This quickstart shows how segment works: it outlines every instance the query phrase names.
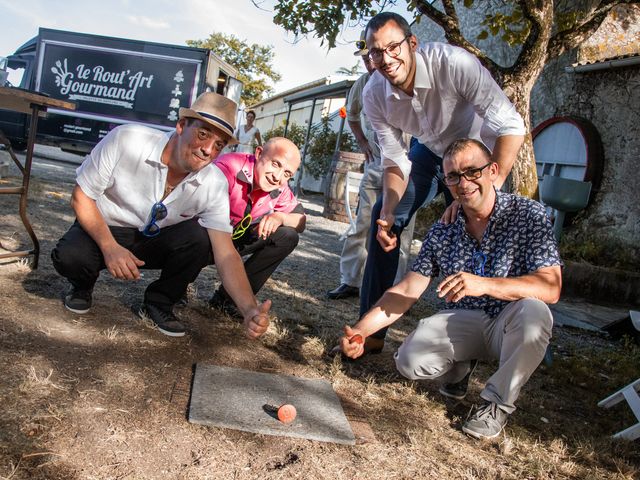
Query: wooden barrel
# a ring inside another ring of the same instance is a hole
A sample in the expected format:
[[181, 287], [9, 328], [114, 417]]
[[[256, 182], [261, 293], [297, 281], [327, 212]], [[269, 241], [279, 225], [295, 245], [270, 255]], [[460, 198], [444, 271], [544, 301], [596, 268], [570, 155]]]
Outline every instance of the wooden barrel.
[[[345, 196], [346, 176], [347, 172], [362, 172], [364, 165], [365, 155], [361, 153], [347, 152], [338, 152], [332, 162], [326, 186], [323, 216], [329, 219], [346, 223], [350, 222], [345, 208]], [[358, 193], [350, 193], [349, 203], [353, 217], [355, 218], [358, 199]]]
[[601, 181], [604, 163], [604, 154], [600, 136], [595, 126], [587, 120], [576, 116], [565, 116], [563, 117], [553, 117], [543, 122], [532, 131], [532, 136], [538, 176], [539, 181], [546, 174], [576, 180], [592, 182], [591, 200], [595, 196]]

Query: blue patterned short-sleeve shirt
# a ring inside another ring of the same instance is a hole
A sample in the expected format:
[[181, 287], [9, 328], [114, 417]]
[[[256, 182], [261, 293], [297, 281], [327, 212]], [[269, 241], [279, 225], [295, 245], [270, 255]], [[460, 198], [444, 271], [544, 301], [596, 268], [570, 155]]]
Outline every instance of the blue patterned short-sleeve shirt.
[[[487, 277], [517, 277], [532, 273], [545, 267], [562, 265], [551, 224], [542, 205], [538, 202], [515, 195], [496, 191], [496, 204], [488, 223], [480, 244], [466, 231], [463, 210], [459, 210], [456, 221], [449, 225], [438, 222], [432, 226], [425, 238], [419, 254], [412, 267], [412, 271], [434, 278], [440, 275], [444, 277], [463, 271]], [[496, 317], [509, 302], [496, 299], [487, 295], [479, 297], [465, 297], [458, 302], [447, 304], [447, 308], [482, 309], [491, 317]]]

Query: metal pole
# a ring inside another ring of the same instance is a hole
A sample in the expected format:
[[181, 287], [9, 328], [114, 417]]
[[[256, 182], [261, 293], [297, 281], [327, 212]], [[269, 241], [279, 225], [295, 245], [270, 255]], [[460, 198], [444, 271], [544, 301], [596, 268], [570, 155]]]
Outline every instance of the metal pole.
[[304, 165], [308, 149], [309, 141], [313, 118], [316, 102], [317, 98], [314, 98], [313, 101], [306, 134], [301, 163], [299, 169], [294, 192], [295, 196], [299, 195], [301, 179], [303, 175], [304, 171]]
[[338, 133], [335, 147], [334, 152], [334, 157], [337, 152], [338, 152], [340, 148], [341, 138], [343, 131], [345, 122], [345, 118], [341, 117], [341, 121], [340, 126]]
[[289, 107], [285, 123], [284, 134], [282, 135], [286, 138], [287, 136], [289, 124], [290, 117], [292, 109], [292, 104], [289, 104]]

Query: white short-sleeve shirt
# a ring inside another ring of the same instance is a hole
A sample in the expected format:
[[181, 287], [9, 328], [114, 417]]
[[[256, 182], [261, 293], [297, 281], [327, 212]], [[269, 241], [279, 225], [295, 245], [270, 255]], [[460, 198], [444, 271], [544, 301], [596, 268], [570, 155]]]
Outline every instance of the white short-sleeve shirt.
[[142, 231], [149, 221], [152, 206], [161, 200], [167, 209], [167, 217], [156, 221], [159, 227], [170, 226], [197, 217], [201, 227], [230, 233], [228, 185], [227, 180], [220, 170], [210, 165], [185, 177], [166, 198], [162, 201], [168, 169], [161, 161], [161, 155], [173, 132], [163, 132], [142, 125], [130, 124], [116, 127], [98, 143], [77, 170], [77, 183], [86, 195], [95, 200], [99, 210], [108, 226], [131, 227]]

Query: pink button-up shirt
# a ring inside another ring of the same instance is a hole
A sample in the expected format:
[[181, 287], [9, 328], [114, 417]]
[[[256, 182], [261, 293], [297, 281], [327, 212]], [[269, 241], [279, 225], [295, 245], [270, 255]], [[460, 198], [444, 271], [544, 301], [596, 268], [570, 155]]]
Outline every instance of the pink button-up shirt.
[[[253, 187], [253, 177], [255, 161], [255, 155], [242, 153], [231, 153], [220, 156], [213, 164], [222, 171], [227, 179], [229, 195], [231, 225], [235, 226], [246, 214], [247, 207]], [[290, 212], [305, 213], [289, 187], [285, 185], [282, 189], [269, 192], [258, 191], [260, 195], [252, 197], [254, 200], [250, 210], [253, 224], [259, 222], [262, 217], [274, 212], [292, 213]]]

